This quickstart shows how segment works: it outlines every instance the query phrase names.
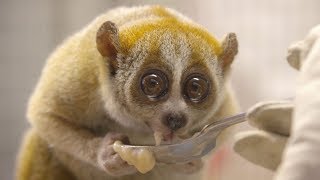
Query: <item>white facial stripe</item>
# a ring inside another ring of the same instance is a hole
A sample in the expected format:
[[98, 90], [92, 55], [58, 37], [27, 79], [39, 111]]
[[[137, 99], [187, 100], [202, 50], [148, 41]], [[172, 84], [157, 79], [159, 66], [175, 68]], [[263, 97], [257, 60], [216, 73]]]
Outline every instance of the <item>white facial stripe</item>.
[[169, 99], [167, 101], [164, 105], [165, 110], [173, 112], [184, 111], [187, 107], [187, 106], [183, 99], [181, 95], [181, 89], [180, 85], [182, 73], [187, 64], [188, 60], [190, 59], [191, 51], [190, 47], [187, 41], [186, 36], [182, 34], [175, 36], [169, 32], [165, 32], [159, 41], [161, 42], [160, 51], [162, 60], [172, 68], [173, 74], [172, 82], [172, 86]]

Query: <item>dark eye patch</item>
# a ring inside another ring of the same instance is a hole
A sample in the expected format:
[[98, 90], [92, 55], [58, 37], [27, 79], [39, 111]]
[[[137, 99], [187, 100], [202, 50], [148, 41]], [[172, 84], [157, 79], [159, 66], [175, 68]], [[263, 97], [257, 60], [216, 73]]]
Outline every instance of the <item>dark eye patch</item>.
[[151, 69], [144, 74], [141, 79], [140, 86], [142, 91], [148, 98], [152, 100], [156, 100], [164, 96], [168, 91], [168, 79], [166, 75], [162, 71], [154, 69]]
[[196, 73], [189, 75], [186, 79], [183, 86], [183, 95], [185, 98], [186, 99], [192, 102], [197, 103], [202, 101], [207, 97], [209, 93], [210, 85], [209, 80], [206, 79], [204, 75]]

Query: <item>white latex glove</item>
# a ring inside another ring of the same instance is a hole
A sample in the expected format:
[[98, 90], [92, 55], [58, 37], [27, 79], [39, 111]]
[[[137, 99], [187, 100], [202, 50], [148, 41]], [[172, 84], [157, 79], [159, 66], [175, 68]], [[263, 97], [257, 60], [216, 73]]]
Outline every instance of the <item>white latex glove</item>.
[[320, 91], [320, 24], [318, 26], [312, 29], [305, 39], [294, 45], [289, 50], [288, 62], [292, 64], [296, 64], [300, 69], [300, 73], [298, 79], [298, 87], [296, 92], [295, 107], [293, 118], [292, 132], [288, 142], [288, 144], [284, 153], [282, 163], [275, 177], [276, 180], [316, 180], [320, 179], [320, 173], [319, 169], [320, 165]]
[[283, 150], [286, 144], [288, 138], [290, 134], [291, 120], [292, 109], [293, 105], [290, 101], [275, 101], [273, 102], [262, 102], [257, 104], [248, 110], [247, 115], [247, 119], [250, 125], [258, 129], [259, 130], [255, 130], [244, 132], [239, 132], [236, 136], [236, 141], [234, 145], [234, 150], [240, 155], [251, 162], [266, 168], [273, 170], [277, 168], [280, 163], [282, 155]]
[[[294, 44], [289, 49], [287, 59], [290, 65], [297, 69], [301, 69], [296, 99], [294, 103], [295, 112], [293, 122], [293, 128], [290, 139], [289, 144], [284, 156], [283, 163], [276, 177], [277, 180], [292, 179], [313, 179], [311, 178], [320, 179], [320, 171], [317, 171], [315, 167], [320, 167], [320, 159], [316, 158], [320, 153], [320, 109], [320, 96], [318, 92], [320, 92], [320, 25], [311, 30], [309, 34], [304, 40]], [[249, 124], [261, 130], [257, 130], [246, 132], [241, 132], [237, 134], [234, 146], [234, 150], [244, 158], [256, 164], [272, 170], [276, 169], [281, 161], [283, 150], [286, 145], [286, 141], [290, 134], [291, 120], [291, 114], [293, 105], [287, 102], [267, 102], [257, 104], [249, 110], [248, 117]], [[312, 162], [312, 168], [310, 168], [310, 162]]]

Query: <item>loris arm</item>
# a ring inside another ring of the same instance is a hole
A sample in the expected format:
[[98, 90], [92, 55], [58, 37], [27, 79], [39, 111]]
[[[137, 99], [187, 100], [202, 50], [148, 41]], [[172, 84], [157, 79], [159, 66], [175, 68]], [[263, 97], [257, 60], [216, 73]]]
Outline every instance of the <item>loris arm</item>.
[[97, 163], [97, 152], [102, 142], [103, 137], [95, 137], [91, 130], [85, 128], [85, 123], [91, 123], [87, 116], [90, 116], [87, 108], [92, 107], [93, 103], [96, 99], [98, 89], [99, 81], [97, 80], [99, 72], [95, 72], [94, 69], [97, 69], [97, 61], [86, 59], [83, 53], [76, 48], [82, 46], [79, 41], [82, 37], [73, 36], [60, 47], [57, 49], [49, 59], [44, 69], [36, 89], [29, 103], [27, 115], [29, 120], [41, 138], [45, 140], [50, 146], [61, 151], [66, 152], [80, 160], [96, 165]]
[[61, 117], [53, 114], [37, 114], [32, 117], [33, 125], [40, 137], [42, 137], [51, 146], [62, 151], [66, 152], [79, 159], [86, 162], [97, 166], [97, 155], [98, 149], [101, 145], [103, 137], [96, 137], [89, 131], [82, 128], [78, 127], [73, 124], [68, 122]]
[[87, 52], [82, 52], [81, 49], [95, 48], [95, 39], [92, 39], [92, 45], [89, 41], [81, 44], [84, 38], [90, 34], [84, 34], [83, 37], [78, 35], [73, 36], [63, 43], [61, 47], [57, 49], [49, 59], [44, 69], [38, 85], [30, 101], [27, 114], [29, 120], [39, 135], [53, 147], [68, 153], [84, 161], [96, 165], [97, 153], [98, 149], [101, 144], [103, 138], [99, 137], [95, 137], [89, 129], [85, 129], [83, 124], [84, 116], [89, 116], [86, 112], [89, 107], [92, 108], [92, 103], [98, 99], [93, 96], [98, 96], [99, 80], [99, 70], [102, 63], [97, 59], [88, 59], [87, 56], [89, 56]]
[[[67, 116], [65, 112], [56, 110], [53, 112], [44, 112], [45, 107], [39, 105], [37, 101], [34, 106], [31, 102], [29, 113], [29, 118], [39, 136], [45, 140], [51, 147], [67, 153], [79, 160], [86, 162], [105, 171], [110, 175], [115, 176], [119, 176], [131, 174], [136, 172], [136, 169], [132, 166], [130, 166], [121, 159], [118, 154], [113, 151], [113, 143], [118, 140], [128, 144], [130, 140], [124, 135], [113, 132], [109, 132], [103, 137], [96, 136], [88, 129], [81, 127], [80, 123], [76, 125], [77, 120], [69, 116]], [[66, 111], [72, 111], [72, 109], [77, 107], [64, 107], [61, 109], [69, 109]], [[35, 108], [35, 112], [31, 111]], [[45, 106], [45, 104], [39, 103]], [[75, 112], [79, 109], [75, 110]]]
[[[113, 132], [109, 132], [103, 137], [95, 136], [93, 127], [88, 126], [96, 123], [97, 118], [104, 118], [102, 117], [96, 117], [95, 114], [104, 114], [103, 103], [101, 98], [100, 89], [107, 80], [108, 82], [108, 74], [106, 69], [105, 62], [100, 57], [95, 54], [88, 55], [88, 50], [83, 52], [81, 50], [89, 47], [96, 48], [94, 45], [90, 45], [87, 41], [84, 46], [80, 44], [82, 37], [76, 36], [68, 41], [54, 53], [43, 72], [40, 82], [30, 102], [28, 112], [28, 117], [37, 132], [48, 144], [54, 148], [67, 153], [80, 160], [101, 168], [111, 175], [117, 176], [131, 174], [136, 172], [135, 168], [125, 163], [113, 149], [112, 145], [114, 141], [119, 140], [129, 144], [128, 138], [124, 135]], [[109, 41], [109, 32], [118, 33], [109, 29], [114, 27], [111, 22], [107, 22], [98, 33], [98, 50], [109, 56], [113, 57], [115, 55], [106, 50], [102, 51], [102, 48], [109, 48], [113, 45], [106, 45]], [[115, 68], [110, 70], [116, 70], [116, 64], [114, 64]], [[102, 73], [103, 75], [102, 81], [100, 79]], [[99, 45], [99, 40], [102, 40]]]
[[[102, 112], [97, 112], [99, 108], [94, 106], [94, 100], [87, 91], [80, 94], [85, 94], [85, 97], [90, 98], [89, 103], [83, 103], [83, 96], [81, 99], [82, 103], [80, 102], [75, 103], [73, 95], [77, 92], [63, 94], [67, 97], [68, 103], [60, 101], [62, 94], [59, 94], [57, 99], [57, 92], [48, 92], [40, 88], [35, 94], [31, 101], [28, 113], [28, 117], [39, 136], [45, 140], [51, 147], [67, 153], [79, 160], [86, 162], [105, 171], [110, 175], [117, 176], [125, 175], [134, 173], [137, 171], [134, 167], [127, 164], [120, 158], [118, 154], [114, 153], [113, 144], [117, 139], [127, 144], [130, 142], [127, 137], [121, 134], [113, 132], [109, 132], [103, 137], [96, 136], [94, 133], [94, 129], [89, 127], [85, 128], [84, 122], [88, 124], [93, 123], [94, 119], [86, 118], [86, 116], [90, 117], [94, 113], [100, 113]], [[42, 92], [47, 92], [48, 95], [55, 94], [54, 96], [45, 97]], [[97, 110], [93, 112], [87, 111], [89, 107]], [[50, 90], [54, 91], [52, 84], [55, 84], [50, 82]], [[82, 88], [74, 88], [78, 90]]]

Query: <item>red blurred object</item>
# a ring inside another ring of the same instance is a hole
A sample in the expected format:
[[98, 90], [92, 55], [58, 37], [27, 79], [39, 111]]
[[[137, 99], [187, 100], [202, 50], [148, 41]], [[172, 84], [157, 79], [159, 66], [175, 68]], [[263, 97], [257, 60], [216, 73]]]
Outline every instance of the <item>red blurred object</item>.
[[212, 180], [219, 179], [220, 179], [221, 176], [224, 168], [225, 163], [230, 153], [230, 147], [226, 146], [222, 146], [217, 150], [209, 160], [208, 164], [207, 175], [208, 178], [206, 178]]

